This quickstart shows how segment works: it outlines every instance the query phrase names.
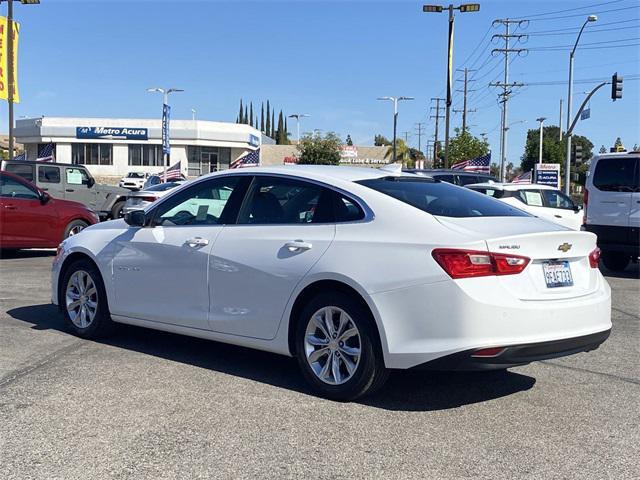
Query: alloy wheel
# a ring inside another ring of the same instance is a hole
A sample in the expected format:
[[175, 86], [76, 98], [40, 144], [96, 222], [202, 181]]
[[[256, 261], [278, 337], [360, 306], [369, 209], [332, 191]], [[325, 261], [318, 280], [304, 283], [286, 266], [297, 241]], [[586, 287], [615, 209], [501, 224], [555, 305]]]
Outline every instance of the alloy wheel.
[[86, 228], [85, 227], [84, 225], [77, 225], [75, 226], [69, 230], [69, 232], [68, 236], [70, 237], [75, 235], [79, 233]]
[[96, 316], [98, 305], [98, 295], [96, 286], [89, 273], [83, 270], [76, 270], [70, 277], [67, 284], [65, 296], [67, 312], [71, 321], [76, 327], [84, 329], [88, 327], [94, 320]]
[[361, 340], [360, 333], [355, 323], [346, 311], [336, 306], [326, 306], [315, 312], [308, 321], [304, 341], [304, 345], [307, 362], [318, 379], [330, 385], [340, 385], [350, 380], [358, 369], [361, 355]]

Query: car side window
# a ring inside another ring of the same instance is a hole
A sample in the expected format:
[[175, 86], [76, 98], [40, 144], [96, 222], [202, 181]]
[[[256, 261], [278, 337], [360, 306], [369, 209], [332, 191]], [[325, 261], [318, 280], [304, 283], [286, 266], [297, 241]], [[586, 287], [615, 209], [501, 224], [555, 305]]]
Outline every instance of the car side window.
[[595, 168], [593, 180], [593, 184], [597, 189], [602, 191], [625, 192], [632, 192], [640, 190], [640, 181], [639, 162], [637, 158], [627, 157], [622, 156], [615, 158], [604, 158], [599, 160]]
[[41, 183], [60, 183], [60, 168], [52, 166], [38, 166], [38, 181]]
[[34, 182], [34, 169], [33, 165], [27, 164], [17, 164], [13, 163], [15, 164], [10, 164], [6, 165], [5, 170], [16, 175], [21, 177], [30, 182]]
[[538, 190], [519, 190], [517, 198], [519, 199], [524, 203], [530, 206], [540, 206], [540, 207], [544, 206], [541, 192]]
[[479, 183], [480, 181], [478, 177], [474, 175], [458, 175], [458, 182], [457, 184], [462, 186], [475, 183]]
[[295, 224], [324, 223], [333, 221], [333, 208], [330, 193], [327, 189], [312, 183], [286, 178], [266, 176], [257, 176], [251, 184], [238, 219], [238, 224]]
[[67, 185], [88, 185], [89, 181], [88, 175], [85, 170], [76, 168], [65, 168], [66, 181]]
[[235, 176], [225, 176], [198, 183], [161, 203], [153, 212], [153, 226], [215, 225], [224, 223], [223, 215], [228, 207], [233, 194], [241, 179]]
[[552, 190], [543, 190], [543, 194], [547, 203], [550, 208], [569, 209], [574, 209], [574, 204], [572, 200], [561, 192]]
[[455, 183], [453, 174], [443, 174], [441, 175], [433, 175], [432, 177], [437, 180], [445, 182], [454, 184]]
[[18, 199], [39, 199], [37, 192], [33, 190], [26, 185], [4, 175], [0, 177], [0, 197]]
[[363, 210], [356, 202], [335, 191], [333, 195], [335, 222], [339, 223], [356, 221], [364, 219], [365, 215]]

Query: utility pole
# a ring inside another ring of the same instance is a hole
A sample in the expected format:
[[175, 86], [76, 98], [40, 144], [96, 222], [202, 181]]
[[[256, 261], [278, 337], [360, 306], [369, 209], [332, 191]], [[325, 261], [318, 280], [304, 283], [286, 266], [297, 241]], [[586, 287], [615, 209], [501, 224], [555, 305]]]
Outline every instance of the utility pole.
[[542, 164], [543, 141], [543, 124], [546, 119], [546, 117], [540, 117], [535, 120], [539, 122], [539, 157], [538, 164]]
[[563, 99], [560, 99], [559, 124], [559, 141], [561, 142], [563, 138], [562, 122], [563, 112]]
[[[455, 90], [459, 92], [463, 92], [463, 109], [459, 110], [453, 109], [454, 113], [462, 113], [462, 131], [465, 132], [467, 128], [467, 112], [476, 112], [476, 109], [469, 110], [467, 107], [467, 100], [468, 92], [472, 92], [476, 90], [468, 90], [468, 75], [469, 69], [465, 68], [464, 70], [459, 69], [456, 71], [464, 71], [464, 86], [463, 90]], [[474, 69], [470, 71], [475, 71]]]
[[528, 36], [524, 34], [510, 34], [510, 25], [514, 24], [519, 25], [526, 24], [526, 20], [497, 19], [493, 23], [494, 26], [500, 24], [505, 25], [505, 33], [493, 35], [492, 38], [499, 38], [505, 41], [505, 48], [497, 49], [492, 49], [492, 54], [501, 52], [504, 56], [504, 71], [503, 82], [489, 83], [490, 86], [502, 87], [502, 93], [499, 95], [502, 97], [501, 128], [500, 169], [500, 181], [504, 181], [506, 160], [508, 121], [508, 102], [511, 92], [511, 88], [523, 86], [525, 84], [517, 82], [509, 83], [509, 54], [512, 53], [520, 54], [528, 49], [509, 48], [510, 40], [513, 39], [517, 42]]
[[423, 127], [425, 124], [422, 122], [417, 122], [416, 124], [416, 128], [417, 128], [416, 132], [418, 136], [418, 150], [421, 151], [421, 138], [424, 132]]
[[434, 167], [438, 159], [439, 143], [438, 139], [439, 127], [439, 119], [443, 118], [445, 117], [440, 115], [440, 101], [444, 101], [446, 99], [438, 98], [431, 98], [432, 102], [434, 99], [436, 102], [436, 107], [430, 107], [432, 111], [434, 108], [436, 112], [435, 116], [434, 114], [429, 117], [435, 119], [435, 128], [433, 156]]

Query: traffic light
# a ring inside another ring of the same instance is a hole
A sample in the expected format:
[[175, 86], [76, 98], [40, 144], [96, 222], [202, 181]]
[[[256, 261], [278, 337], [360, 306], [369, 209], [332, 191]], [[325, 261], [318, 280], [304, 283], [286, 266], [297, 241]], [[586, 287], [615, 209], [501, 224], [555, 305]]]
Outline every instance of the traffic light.
[[578, 144], [574, 144], [573, 147], [574, 153], [573, 151], [574, 163], [577, 165], [582, 163], [583, 155], [582, 149], [582, 145]]
[[622, 99], [623, 81], [623, 77], [618, 75], [617, 71], [612, 77], [612, 84], [611, 97], [614, 102], [617, 99]]

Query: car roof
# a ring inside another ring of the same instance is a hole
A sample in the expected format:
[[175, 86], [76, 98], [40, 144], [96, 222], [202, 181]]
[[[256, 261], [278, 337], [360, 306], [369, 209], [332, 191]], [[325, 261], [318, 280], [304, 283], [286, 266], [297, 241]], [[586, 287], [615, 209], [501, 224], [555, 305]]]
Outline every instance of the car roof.
[[291, 175], [329, 183], [333, 180], [339, 180], [349, 182], [354, 182], [363, 180], [388, 177], [393, 176], [399, 176], [411, 178], [416, 178], [415, 174], [404, 172], [394, 168], [379, 168], [357, 167], [326, 165], [281, 165], [279, 166], [267, 166], [242, 168], [242, 170], [230, 169], [205, 175], [202, 178], [221, 175], [225, 175], [241, 173], [246, 174], [252, 173], [261, 174]]
[[491, 188], [497, 190], [506, 190], [510, 191], [527, 190], [559, 190], [551, 185], [535, 184], [504, 183], [494, 182], [485, 182], [481, 183], [471, 184], [465, 185], [465, 187], [470, 188], [474, 187], [481, 188]]

